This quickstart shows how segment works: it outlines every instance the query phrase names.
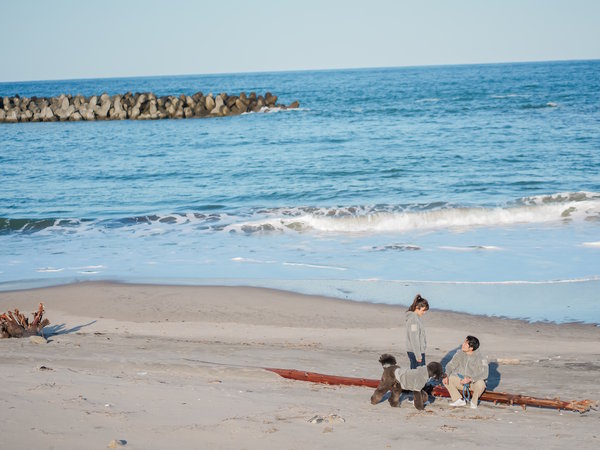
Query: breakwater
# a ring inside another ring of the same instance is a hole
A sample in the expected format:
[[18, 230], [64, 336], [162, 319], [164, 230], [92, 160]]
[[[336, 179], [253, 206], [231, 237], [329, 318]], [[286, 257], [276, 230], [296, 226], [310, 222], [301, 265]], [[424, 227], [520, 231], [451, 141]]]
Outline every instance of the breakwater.
[[277, 104], [278, 97], [268, 92], [264, 95], [240, 93], [239, 96], [223, 93], [216, 95], [199, 92], [192, 95], [168, 95], [159, 97], [152, 93], [129, 93], [110, 96], [105, 93], [99, 96], [86, 97], [81, 95], [62, 95], [55, 97], [35, 97], [27, 98], [16, 95], [12, 97], [0, 97], [0, 123], [35, 122], [114, 120], [145, 120], [219, 117], [243, 114], [249, 112], [259, 112], [274, 108], [285, 109], [298, 108], [300, 102], [296, 101], [288, 105]]

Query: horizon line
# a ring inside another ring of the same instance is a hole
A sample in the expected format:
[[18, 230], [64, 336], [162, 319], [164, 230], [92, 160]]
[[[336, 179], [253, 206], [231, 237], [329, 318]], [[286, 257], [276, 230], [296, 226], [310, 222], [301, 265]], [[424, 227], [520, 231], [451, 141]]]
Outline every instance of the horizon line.
[[110, 80], [117, 79], [152, 78], [172, 77], [230, 75], [241, 75], [279, 73], [320, 72], [352, 70], [369, 70], [373, 69], [422, 68], [469, 66], [485, 66], [498, 65], [521, 64], [548, 63], [579, 62], [585, 62], [600, 61], [600, 58], [576, 58], [572, 59], [538, 60], [514, 61], [505, 61], [478, 63], [427, 64], [412, 65], [382, 66], [344, 67], [304, 69], [269, 70], [247, 71], [219, 72], [191, 73], [168, 74], [135, 75], [65, 78], [29, 79], [0, 81], [0, 84], [25, 83], [37, 82], [56, 81]]

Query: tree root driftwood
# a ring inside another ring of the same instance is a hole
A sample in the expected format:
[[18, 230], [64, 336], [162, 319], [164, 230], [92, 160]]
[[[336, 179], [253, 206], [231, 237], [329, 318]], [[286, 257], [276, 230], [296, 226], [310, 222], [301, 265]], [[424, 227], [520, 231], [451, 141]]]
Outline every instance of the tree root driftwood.
[[[587, 412], [591, 409], [595, 409], [598, 405], [598, 401], [589, 400], [573, 401], [563, 401], [557, 398], [553, 399], [545, 399], [492, 391], [485, 391], [479, 400], [493, 402], [494, 404], [501, 403], [512, 405], [515, 404], [523, 407], [532, 406], [562, 410], [568, 410], [583, 413]], [[304, 381], [334, 385], [364, 386], [374, 388], [378, 387], [380, 380], [348, 377], [330, 375], [291, 369], [263, 368], [266, 370], [276, 373], [285, 378]], [[450, 397], [447, 389], [443, 386], [435, 386], [431, 394], [438, 397]]]
[[0, 315], [0, 338], [25, 337], [41, 334], [43, 328], [51, 323], [49, 320], [43, 318], [44, 310], [43, 303], [40, 303], [37, 312], [32, 312], [33, 319], [30, 323], [28, 318], [17, 309], [15, 307], [14, 311], [9, 311]]

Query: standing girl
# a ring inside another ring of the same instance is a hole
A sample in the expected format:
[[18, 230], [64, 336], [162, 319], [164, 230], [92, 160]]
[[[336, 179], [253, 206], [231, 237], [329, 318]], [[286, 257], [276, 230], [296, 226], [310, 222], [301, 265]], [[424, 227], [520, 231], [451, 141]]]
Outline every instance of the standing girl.
[[410, 368], [413, 369], [426, 364], [425, 360], [426, 342], [425, 330], [421, 318], [429, 308], [429, 302], [419, 294], [417, 294], [412, 304], [406, 312], [406, 346], [407, 352], [410, 362]]

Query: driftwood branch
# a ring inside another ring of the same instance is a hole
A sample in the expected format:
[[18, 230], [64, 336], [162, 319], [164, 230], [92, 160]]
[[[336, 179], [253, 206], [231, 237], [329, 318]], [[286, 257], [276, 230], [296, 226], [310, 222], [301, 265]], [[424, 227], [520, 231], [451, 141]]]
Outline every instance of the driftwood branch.
[[33, 319], [30, 323], [28, 318], [17, 309], [15, 307], [14, 311], [9, 311], [0, 315], [0, 338], [25, 337], [40, 334], [43, 328], [49, 324], [49, 320], [43, 318], [44, 310], [43, 303], [40, 303], [37, 311], [32, 313]]
[[[492, 391], [485, 391], [480, 398], [480, 400], [496, 403], [512, 404], [521, 405], [524, 409], [527, 406], [533, 406], [563, 410], [569, 410], [583, 413], [598, 406], [598, 401], [589, 400], [573, 401], [563, 401], [557, 398], [553, 399], [548, 399], [538, 398], [516, 394], [512, 394]], [[290, 369], [264, 368], [266, 370], [276, 373], [285, 378], [304, 381], [334, 385], [340, 385], [363, 386], [374, 388], [378, 387], [380, 380], [360, 378], [336, 376]], [[432, 393], [434, 396], [443, 397], [450, 397], [446, 388], [442, 386], [435, 386]]]
[[[518, 394], [514, 394], [491, 391], [486, 391], [481, 395], [480, 400], [492, 402], [495, 404], [500, 403], [512, 405], [520, 405], [524, 410], [528, 406], [532, 406], [548, 408], [552, 408], [560, 410], [570, 410], [582, 413], [586, 412], [593, 408], [597, 407], [598, 402], [590, 400], [570, 401], [564, 401], [557, 398], [552, 399], [532, 397]], [[432, 393], [434, 396], [443, 397], [450, 397], [446, 388], [442, 386], [435, 386]]]

